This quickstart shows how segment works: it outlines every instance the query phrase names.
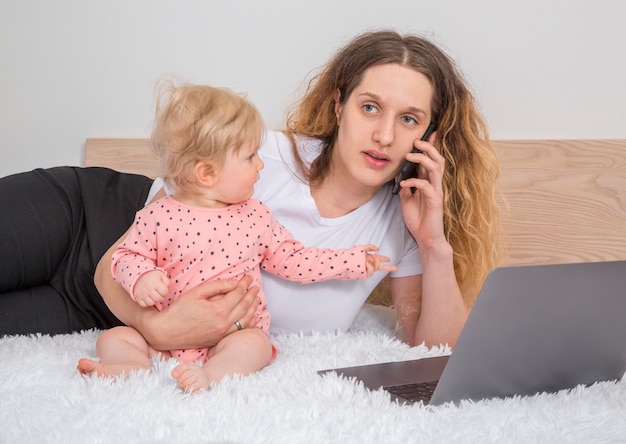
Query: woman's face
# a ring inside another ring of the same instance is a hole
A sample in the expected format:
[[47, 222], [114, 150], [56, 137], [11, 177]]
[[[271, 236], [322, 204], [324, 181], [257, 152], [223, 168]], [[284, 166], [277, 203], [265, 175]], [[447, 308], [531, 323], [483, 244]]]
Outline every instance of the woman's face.
[[344, 103], [340, 104], [338, 99], [336, 109], [339, 128], [336, 143], [333, 153], [333, 170], [344, 178], [350, 178], [359, 185], [377, 189], [385, 183], [395, 178], [406, 155], [413, 147], [414, 142], [422, 137], [431, 119], [432, 86], [425, 76], [412, 69], [394, 64], [372, 66], [364, 72], [363, 79]]

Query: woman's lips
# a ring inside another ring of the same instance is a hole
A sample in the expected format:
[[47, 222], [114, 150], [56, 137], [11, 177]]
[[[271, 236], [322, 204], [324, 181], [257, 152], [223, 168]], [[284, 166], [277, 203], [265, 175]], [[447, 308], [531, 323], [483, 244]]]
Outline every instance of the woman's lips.
[[371, 151], [364, 151], [363, 154], [366, 161], [370, 166], [377, 169], [381, 169], [385, 167], [389, 164], [389, 160], [387, 156], [383, 154]]

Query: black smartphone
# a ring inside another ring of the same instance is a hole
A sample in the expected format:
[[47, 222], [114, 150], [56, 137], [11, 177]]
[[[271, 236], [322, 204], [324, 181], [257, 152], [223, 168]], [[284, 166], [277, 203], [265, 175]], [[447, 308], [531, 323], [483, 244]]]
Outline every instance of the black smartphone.
[[[400, 182], [410, 177], [417, 177], [417, 169], [418, 165], [414, 163], [407, 160], [402, 167], [398, 175], [392, 191], [393, 194], [398, 194], [400, 190]], [[433, 121], [431, 121], [426, 130], [424, 134], [420, 140], [425, 141], [429, 139], [432, 134], [436, 129], [436, 123]], [[413, 147], [411, 152], [415, 153], [420, 152], [417, 148]]]

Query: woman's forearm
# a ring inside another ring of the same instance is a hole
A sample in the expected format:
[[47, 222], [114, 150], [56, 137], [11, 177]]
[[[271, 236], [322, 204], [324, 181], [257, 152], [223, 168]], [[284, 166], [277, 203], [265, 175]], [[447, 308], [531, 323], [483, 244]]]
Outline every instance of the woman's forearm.
[[398, 320], [395, 335], [397, 338], [402, 340], [411, 346], [419, 345], [422, 341], [416, 343], [415, 332], [419, 317], [421, 302], [421, 287], [422, 275], [410, 276], [390, 279], [390, 288], [394, 306]]
[[415, 339], [417, 343], [425, 342], [426, 346], [432, 346], [444, 344], [454, 347], [469, 314], [469, 309], [464, 301], [456, 279], [453, 262], [453, 252], [451, 246], [447, 243], [440, 246], [421, 251], [423, 271], [422, 282], [421, 313], [415, 329]]
[[[112, 246], [103, 256], [97, 265], [94, 277], [94, 282], [105, 303], [111, 312], [124, 324], [135, 328], [146, 336], [151, 336], [149, 331], [145, 327], [145, 322], [147, 318], [156, 314], [154, 308], [142, 308], [132, 300], [126, 290], [113, 279], [110, 269], [111, 259], [115, 246]], [[157, 338], [153, 338], [145, 337], [150, 342], [159, 342]]]

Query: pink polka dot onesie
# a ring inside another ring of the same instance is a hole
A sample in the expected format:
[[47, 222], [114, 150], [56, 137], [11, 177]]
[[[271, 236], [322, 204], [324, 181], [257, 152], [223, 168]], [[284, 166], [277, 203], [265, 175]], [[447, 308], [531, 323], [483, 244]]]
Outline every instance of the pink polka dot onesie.
[[[261, 289], [259, 296], [261, 302], [255, 314], [257, 326], [269, 335], [270, 316], [261, 284], [261, 268], [279, 277], [289, 280], [304, 283], [335, 279], [366, 279], [366, 258], [363, 246], [335, 250], [306, 247], [292, 238], [290, 233], [272, 215], [269, 209], [259, 201], [252, 199], [222, 208], [198, 208], [181, 203], [170, 196], [166, 196], [138, 211], [128, 236], [113, 254], [112, 267], [113, 276], [129, 293], [134, 300], [133, 288], [138, 278], [150, 270], [163, 270], [170, 280], [169, 296], [161, 303], [156, 305], [157, 310], [163, 310], [179, 296], [202, 283], [218, 279], [241, 278], [247, 273], [253, 277], [253, 285], [258, 285]], [[182, 350], [172, 350], [172, 356], [184, 362], [205, 361], [207, 349]]]

